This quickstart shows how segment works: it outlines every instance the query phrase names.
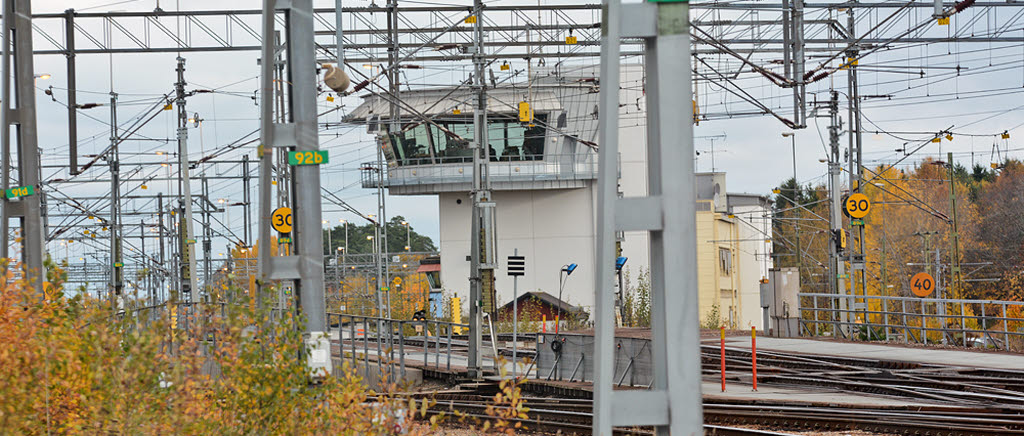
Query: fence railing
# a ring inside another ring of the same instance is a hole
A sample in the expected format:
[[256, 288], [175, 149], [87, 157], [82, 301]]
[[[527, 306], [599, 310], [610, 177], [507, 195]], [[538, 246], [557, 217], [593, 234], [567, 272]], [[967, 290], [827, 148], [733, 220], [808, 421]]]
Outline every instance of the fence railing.
[[[550, 154], [539, 160], [529, 160], [511, 161], [507, 160], [495, 161], [489, 165], [488, 176], [493, 183], [502, 183], [542, 181], [589, 180], [597, 178], [598, 169], [596, 156], [583, 154]], [[397, 186], [429, 185], [455, 183], [472, 183], [472, 161], [470, 157], [466, 162], [450, 161], [439, 163], [431, 163], [427, 160], [418, 161], [407, 165], [388, 167], [383, 182], [385, 187]], [[375, 163], [365, 163], [362, 168], [374, 168], [374, 171], [362, 171], [361, 182], [363, 188], [376, 188], [379, 183]]]
[[[465, 366], [465, 352], [468, 348], [468, 341], [462, 336], [469, 332], [470, 325], [438, 320], [403, 320], [360, 315], [328, 312], [327, 317], [329, 333], [332, 341], [337, 334], [337, 357], [341, 362], [350, 361], [353, 369], [359, 368], [361, 362], [368, 375], [372, 365], [391, 382], [396, 381], [395, 377], [405, 378], [408, 360], [423, 364], [417, 366], [452, 372], [454, 350], [462, 351], [456, 363]], [[142, 305], [132, 305], [111, 315], [120, 318], [134, 318], [139, 326], [147, 325], [157, 317], [164, 315], [173, 307], [174, 328], [187, 332], [216, 318], [226, 318], [230, 304], [223, 302], [181, 302], [176, 304]], [[499, 359], [496, 339], [504, 336], [484, 329], [485, 344], [490, 339], [490, 346], [485, 345], [481, 351], [493, 350], [491, 365], [497, 365]], [[270, 308], [268, 321], [274, 322], [285, 316], [292, 309]], [[192, 332], [200, 335], [205, 341], [207, 332]], [[215, 344], [215, 339], [210, 332], [210, 341]], [[373, 354], [377, 359], [371, 361]]]
[[936, 343], [969, 347], [997, 348], [1007, 350], [1024, 350], [1024, 302], [992, 300], [970, 300], [880, 296], [857, 296], [820, 293], [800, 293], [800, 334], [810, 336], [829, 335], [840, 337], [927, 344]]
[[[332, 333], [338, 331], [339, 357], [343, 363], [346, 359], [346, 352], [350, 352], [351, 368], [356, 369], [361, 359], [366, 372], [369, 373], [371, 363], [369, 358], [371, 352], [375, 353], [377, 369], [382, 375], [387, 364], [389, 379], [396, 373], [405, 378], [406, 370], [406, 355], [421, 355], [424, 368], [435, 368], [440, 369], [443, 361], [445, 370], [450, 372], [452, 363], [453, 330], [468, 330], [470, 325], [436, 320], [403, 320], [336, 313], [328, 313], [328, 323]], [[411, 346], [418, 345], [422, 346], [422, 354], [418, 350], [406, 353], [406, 344]], [[429, 364], [433, 357], [433, 365]]]

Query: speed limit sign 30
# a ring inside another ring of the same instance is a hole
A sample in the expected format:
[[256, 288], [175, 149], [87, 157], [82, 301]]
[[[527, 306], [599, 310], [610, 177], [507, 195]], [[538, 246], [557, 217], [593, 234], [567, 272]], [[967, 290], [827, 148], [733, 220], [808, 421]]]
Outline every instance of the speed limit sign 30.
[[271, 221], [272, 227], [277, 231], [284, 234], [290, 233], [293, 229], [292, 209], [285, 207], [281, 207], [273, 211]]
[[859, 193], [855, 193], [846, 198], [844, 205], [844, 212], [853, 219], [861, 219], [868, 215], [871, 205], [870, 201], [866, 195]]

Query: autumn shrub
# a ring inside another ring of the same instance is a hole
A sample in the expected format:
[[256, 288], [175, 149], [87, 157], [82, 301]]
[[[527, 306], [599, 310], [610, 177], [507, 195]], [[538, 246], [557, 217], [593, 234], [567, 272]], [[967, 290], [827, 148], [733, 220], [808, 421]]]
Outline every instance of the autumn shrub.
[[704, 320], [701, 324], [701, 328], [708, 329], [717, 329], [725, 325], [725, 323], [721, 316], [720, 309], [718, 304], [713, 304], [710, 311], [707, 312]]
[[624, 282], [625, 288], [622, 292], [623, 296], [623, 305], [622, 309], [623, 325], [631, 327], [650, 327], [651, 316], [650, 281], [649, 270], [641, 267], [638, 274], [636, 287], [634, 287], [631, 282], [629, 268], [625, 268], [624, 275], [625, 273]]
[[518, 304], [519, 313], [515, 320], [511, 311], [498, 315], [494, 324], [495, 332], [508, 333], [513, 332], [514, 327], [518, 327], [517, 331], [521, 333], [527, 332], [532, 334], [541, 330], [542, 313], [541, 312], [542, 306], [539, 299], [535, 297], [531, 297]]
[[505, 434], [512, 435], [523, 428], [522, 423], [530, 418], [528, 414], [529, 410], [522, 395], [520, 386], [525, 380], [509, 378], [502, 358], [500, 369], [502, 379], [499, 385], [500, 391], [495, 394], [490, 405], [485, 409], [486, 413], [492, 419], [484, 422], [483, 431], [492, 430]]
[[303, 350], [300, 318], [289, 312], [272, 320], [268, 311], [246, 304], [219, 306], [195, 306], [177, 311], [178, 319], [171, 319], [166, 310], [137, 313], [113, 312], [106, 301], [82, 294], [70, 298], [62, 293], [61, 271], [50, 266], [48, 292], [41, 296], [7, 269], [0, 279], [0, 406], [0, 434], [218, 434], [235, 435], [320, 434], [389, 434], [395, 432], [397, 423], [418, 413], [403, 401], [383, 401], [343, 367], [340, 375], [312, 379], [306, 366], [307, 354]]

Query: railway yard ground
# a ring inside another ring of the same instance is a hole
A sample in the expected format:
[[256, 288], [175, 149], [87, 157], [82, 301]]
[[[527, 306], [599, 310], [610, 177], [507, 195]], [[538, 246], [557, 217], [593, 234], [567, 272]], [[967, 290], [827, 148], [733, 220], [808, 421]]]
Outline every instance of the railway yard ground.
[[[702, 360], [705, 435], [825, 435], [829, 436], [904, 435], [952, 436], [957, 435], [1024, 435], [1024, 371], [1024, 355], [948, 348], [907, 347], [891, 344], [863, 343], [823, 339], [761, 338], [757, 340], [757, 391], [754, 391], [749, 336], [732, 335], [726, 338], [726, 390], [721, 390], [720, 353], [719, 340], [705, 337], [702, 341]], [[530, 410], [518, 434], [589, 434], [592, 416], [592, 389], [589, 382], [541, 379], [527, 379], [521, 383], [522, 396]], [[430, 413], [460, 414], [487, 420], [486, 408], [498, 391], [500, 377], [492, 376], [484, 382], [428, 381], [412, 397], [435, 399]], [[468, 435], [480, 432], [462, 421], [452, 420], [436, 431], [440, 434]], [[616, 434], [651, 434], [650, 428], [619, 428]], [[622, 386], [617, 389], [646, 389], [646, 386]]]

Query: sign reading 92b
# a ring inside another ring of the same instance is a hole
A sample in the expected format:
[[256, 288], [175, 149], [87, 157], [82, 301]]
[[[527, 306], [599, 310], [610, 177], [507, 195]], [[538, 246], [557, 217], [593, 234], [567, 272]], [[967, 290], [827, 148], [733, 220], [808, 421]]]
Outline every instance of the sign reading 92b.
[[861, 219], [868, 215], [871, 205], [870, 201], [866, 195], [859, 193], [854, 193], [846, 198], [844, 202], [844, 212], [849, 216], [856, 219]]
[[914, 275], [911, 279], [911, 289], [914, 294], [920, 297], [926, 297], [934, 291], [935, 287], [935, 280], [930, 274], [923, 272]]
[[288, 153], [288, 159], [289, 165], [295, 166], [300, 165], [319, 165], [328, 163], [328, 151], [318, 150], [316, 151], [292, 151]]

